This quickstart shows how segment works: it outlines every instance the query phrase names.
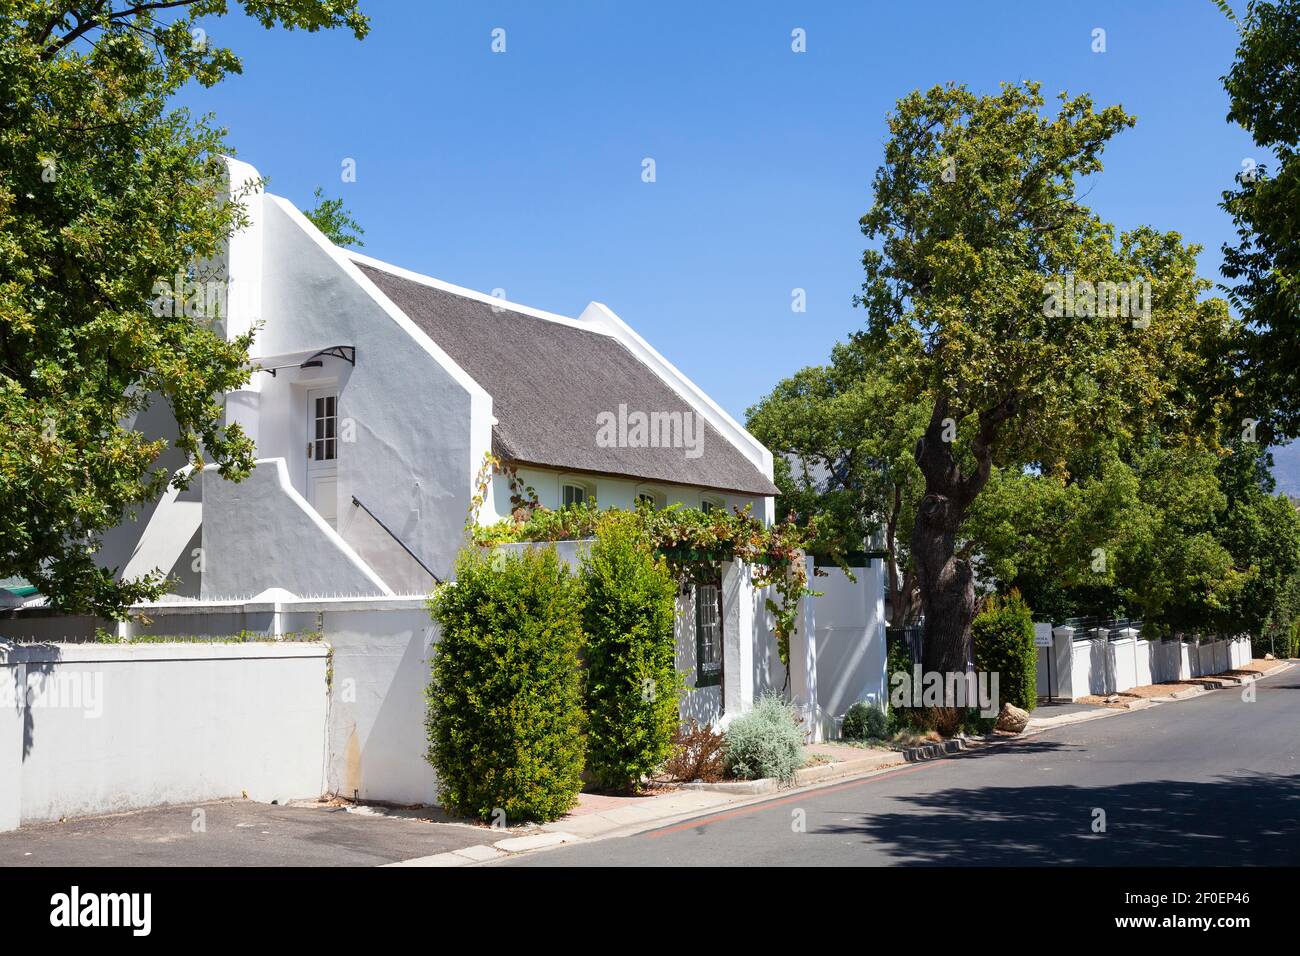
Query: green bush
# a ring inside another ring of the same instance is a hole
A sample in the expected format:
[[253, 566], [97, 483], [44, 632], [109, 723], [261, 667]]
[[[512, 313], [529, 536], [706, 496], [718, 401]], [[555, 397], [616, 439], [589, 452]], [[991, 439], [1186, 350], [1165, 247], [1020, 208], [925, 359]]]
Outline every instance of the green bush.
[[850, 707], [843, 718], [840, 735], [846, 740], [858, 740], [881, 739], [889, 736], [889, 719], [883, 710], [867, 702], [857, 702]]
[[992, 597], [986, 607], [972, 622], [976, 671], [999, 674], [999, 705], [1007, 702], [1031, 712], [1036, 703], [1037, 650], [1035, 646], [1032, 612], [1014, 588], [1005, 598]]
[[583, 587], [550, 548], [489, 556], [469, 548], [458, 557], [455, 582], [439, 586], [429, 604], [442, 631], [435, 650], [427, 702], [428, 759], [439, 775], [442, 801], [450, 810], [487, 819], [504, 810], [506, 821], [555, 819], [572, 807], [580, 790], [584, 753], [581, 669]]
[[774, 778], [783, 782], [792, 781], [803, 760], [803, 733], [798, 724], [793, 709], [778, 695], [765, 695], [755, 705], [753, 710], [738, 717], [729, 724], [726, 731], [725, 760], [729, 775], [742, 779]]
[[[912, 682], [913, 662], [909, 646], [904, 638], [900, 635], [887, 637], [887, 685], [892, 696], [895, 676], [900, 673], [905, 674], [908, 685]], [[915, 726], [919, 718], [919, 708], [895, 707], [891, 702], [888, 707], [887, 718], [888, 722], [887, 735], [890, 736], [903, 730]]]
[[629, 515], [611, 513], [600, 520], [592, 549], [583, 561], [582, 574], [585, 590], [585, 698], [588, 718], [587, 767], [591, 781], [598, 787], [623, 790], [637, 788], [642, 778], [657, 771], [672, 754], [674, 735], [678, 727], [678, 698], [683, 682], [675, 667], [674, 613], [677, 586], [663, 558], [656, 559]]

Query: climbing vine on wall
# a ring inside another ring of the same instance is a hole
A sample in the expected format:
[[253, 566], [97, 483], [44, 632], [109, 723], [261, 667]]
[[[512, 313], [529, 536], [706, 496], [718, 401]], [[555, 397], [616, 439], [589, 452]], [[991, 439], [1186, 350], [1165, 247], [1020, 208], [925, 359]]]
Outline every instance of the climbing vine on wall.
[[[723, 562], [737, 560], [750, 566], [755, 587], [771, 587], [777, 599], [766, 598], [766, 607], [773, 617], [780, 661], [789, 669], [789, 641], [797, 626], [799, 600], [820, 593], [810, 589], [804, 556], [808, 545], [817, 536], [815, 522], [802, 527], [789, 520], [767, 528], [749, 509], [703, 511], [674, 505], [658, 510], [643, 502], [636, 507], [639, 528], [649, 545], [665, 558], [683, 590], [698, 582], [718, 579]], [[602, 509], [593, 500], [555, 510], [541, 505], [533, 488], [525, 484], [512, 466], [489, 453], [480, 470], [465, 527], [473, 543], [482, 546], [522, 542], [549, 542], [593, 538]], [[511, 515], [493, 524], [481, 526], [477, 519], [488, 494], [493, 473], [506, 478], [510, 491]]]

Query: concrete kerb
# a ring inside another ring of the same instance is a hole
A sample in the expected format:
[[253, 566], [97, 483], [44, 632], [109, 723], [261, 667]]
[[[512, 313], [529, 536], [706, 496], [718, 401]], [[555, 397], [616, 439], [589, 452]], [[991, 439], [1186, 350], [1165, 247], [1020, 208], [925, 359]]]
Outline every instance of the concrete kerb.
[[[796, 786], [781, 790], [774, 780], [731, 782], [731, 789], [721, 789], [726, 785], [683, 785], [680, 793], [700, 798], [698, 805], [677, 812], [659, 813], [653, 808], [631, 808], [549, 823], [522, 835], [456, 851], [387, 864], [396, 867], [489, 865], [525, 853], [540, 852], [571, 843], [583, 843], [628, 836], [672, 825], [723, 810], [732, 810], [763, 802], [779, 791], [784, 798], [857, 779], [865, 779], [894, 772], [912, 759], [899, 751], [893, 761], [882, 765], [876, 756], [801, 769], [796, 775]], [[1036, 727], [1032, 718], [1026, 731], [1016, 736], [996, 736], [966, 739], [955, 747], [933, 746], [937, 754], [915, 758], [924, 761], [1023, 740], [1071, 724], [1117, 716], [1152, 706], [1211, 693], [1213, 688], [1199, 687], [1195, 693], [1180, 692], [1168, 697], [1147, 699], [1132, 709], [1109, 709], [1042, 719]], [[1224, 686], [1239, 686], [1286, 671], [1295, 665], [1288, 663], [1263, 674], [1227, 679], [1233, 682]], [[641, 810], [642, 820], [615, 821], [608, 818], [631, 809]], [[854, 769], [873, 763], [871, 769]], [[823, 771], [819, 776], [808, 771]], [[752, 785], [752, 790], [737, 789]]]

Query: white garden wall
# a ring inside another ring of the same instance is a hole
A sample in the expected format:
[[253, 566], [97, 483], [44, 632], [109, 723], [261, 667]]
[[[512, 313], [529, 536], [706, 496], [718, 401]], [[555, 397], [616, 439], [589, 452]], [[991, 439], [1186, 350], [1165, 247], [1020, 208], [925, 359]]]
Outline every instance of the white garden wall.
[[[1138, 686], [1183, 680], [1220, 673], [1240, 667], [1251, 660], [1250, 641], [1245, 637], [1209, 642], [1147, 641], [1130, 629], [1121, 639], [1109, 640], [1100, 632], [1076, 632], [1074, 628], [1061, 626], [1053, 629], [1052, 655], [1055, 668], [1052, 674], [1056, 699], [1071, 700], [1085, 696], [1113, 694]], [[1037, 682], [1041, 695], [1047, 683], [1047, 653], [1039, 652]]]
[[824, 568], [825, 575], [811, 580], [812, 587], [823, 595], [811, 600], [815, 633], [817, 699], [821, 713], [832, 722], [841, 718], [852, 704], [862, 700], [881, 706], [888, 698], [883, 597], [883, 564], [875, 560], [868, 568], [853, 568], [854, 581], [838, 568]]
[[322, 713], [321, 733], [325, 742], [323, 791], [369, 801], [405, 804], [436, 802], [437, 777], [426, 760], [425, 693], [430, 678], [430, 653], [438, 635], [423, 597], [402, 596], [356, 599], [284, 600], [270, 604], [160, 604], [148, 606], [152, 632], [215, 636], [234, 633], [256, 622], [269, 634], [318, 634], [330, 650], [328, 715]]
[[327, 647], [320, 643], [48, 644], [23, 645], [0, 641], [0, 831], [24, 823], [152, 806], [241, 796], [265, 802], [320, 795], [324, 781]]

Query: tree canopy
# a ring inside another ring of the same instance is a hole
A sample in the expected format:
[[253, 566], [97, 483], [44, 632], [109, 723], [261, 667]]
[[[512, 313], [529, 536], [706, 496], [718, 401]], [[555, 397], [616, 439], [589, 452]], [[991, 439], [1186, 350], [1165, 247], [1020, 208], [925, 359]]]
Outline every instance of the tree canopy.
[[1236, 352], [1241, 416], [1259, 421], [1262, 436], [1270, 441], [1300, 436], [1300, 0], [1251, 0], [1240, 22], [1240, 41], [1233, 64], [1223, 80], [1232, 104], [1227, 119], [1247, 129], [1262, 155], [1245, 158], [1236, 188], [1225, 192], [1223, 207], [1233, 218], [1239, 241], [1224, 247], [1224, 275], [1230, 282], [1224, 287], [1246, 326], [1242, 347]]
[[901, 401], [902, 392], [886, 377], [887, 370], [876, 354], [848, 343], [834, 347], [829, 365], [806, 368], [780, 383], [747, 413], [747, 428], [774, 453], [774, 478], [780, 492], [777, 518], [807, 524], [816, 517], [818, 533], [809, 549], [825, 561], [851, 560], [865, 550], [884, 550], [893, 625], [912, 622], [920, 611], [910, 560], [910, 541], [915, 505], [921, 491], [921, 476], [912, 452], [925, 424], [925, 408]]

